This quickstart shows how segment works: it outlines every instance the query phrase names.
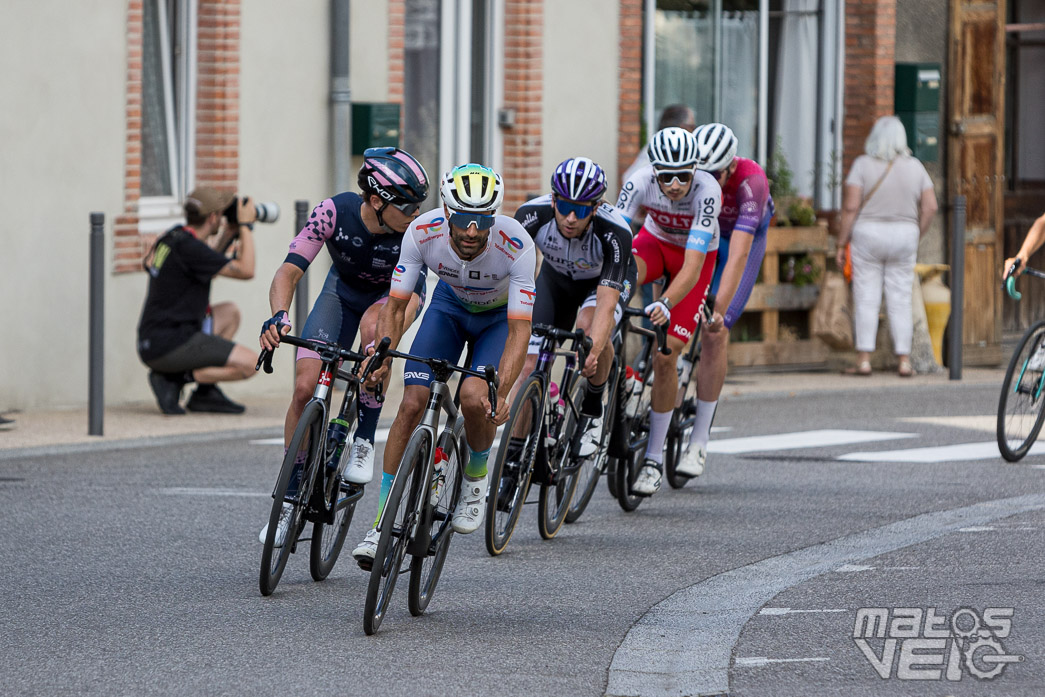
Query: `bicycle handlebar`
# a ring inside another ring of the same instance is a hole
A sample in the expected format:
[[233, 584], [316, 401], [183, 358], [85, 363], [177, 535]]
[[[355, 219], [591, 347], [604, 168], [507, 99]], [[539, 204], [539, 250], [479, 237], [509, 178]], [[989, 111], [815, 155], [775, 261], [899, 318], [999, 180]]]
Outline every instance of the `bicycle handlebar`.
[[593, 342], [591, 338], [585, 334], [584, 330], [579, 328], [574, 330], [564, 330], [550, 325], [540, 324], [535, 324], [531, 330], [531, 334], [538, 336], [548, 336], [557, 341], [573, 340], [573, 347], [577, 354], [577, 360], [582, 364], [586, 361], [587, 357], [591, 350]]
[[[1013, 300], [1018, 301], [1022, 298], [1022, 293], [1015, 290], [1016, 276], [1014, 275], [1023, 262], [1017, 257], [1006, 273], [1003, 283], [1003, 288], [1006, 292]], [[1040, 278], [1045, 278], [1045, 272], [1040, 271], [1029, 267], [1025, 267], [1023, 273], [1032, 276]]]
[[[653, 328], [658, 344], [658, 349], [662, 354], [666, 355], [670, 353], [670, 349], [666, 345], [666, 339], [667, 329], [666, 325], [659, 325], [654, 323]], [[637, 308], [625, 307], [624, 312], [625, 317], [631, 316], [636, 317], [647, 317], [646, 313], [641, 309]]]
[[[321, 355], [328, 354], [334, 359], [339, 359], [357, 362], [363, 360], [366, 356], [342, 347], [336, 344], [314, 340], [310, 340], [287, 334], [280, 337], [280, 343], [285, 343], [313, 351]], [[273, 372], [271, 361], [274, 350], [262, 349], [255, 367], [256, 371], [264, 367], [265, 372], [269, 374]]]

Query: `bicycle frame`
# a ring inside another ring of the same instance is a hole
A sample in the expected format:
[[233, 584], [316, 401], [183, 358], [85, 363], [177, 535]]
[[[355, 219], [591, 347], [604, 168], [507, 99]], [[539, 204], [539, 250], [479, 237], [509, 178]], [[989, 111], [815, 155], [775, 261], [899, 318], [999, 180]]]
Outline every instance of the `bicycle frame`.
[[[547, 466], [549, 462], [547, 444], [547, 439], [552, 439], [557, 442], [562, 429], [569, 415], [564, 411], [562, 418], [555, 418], [549, 408], [551, 401], [548, 392], [555, 358], [561, 356], [566, 359], [559, 388], [559, 395], [570, 396], [581, 374], [577, 364], [583, 364], [591, 341], [584, 335], [582, 330], [568, 332], [551, 327], [540, 329], [543, 333], [536, 366], [531, 375], [537, 377], [541, 385], [540, 409], [541, 429], [538, 439], [538, 447], [537, 454]], [[571, 411], [576, 424], [581, 418], [579, 408], [572, 400], [565, 399], [566, 409]], [[568, 445], [570, 452], [574, 453], [579, 443], [581, 432], [576, 432]], [[558, 348], [558, 341], [573, 338], [573, 350], [563, 350]], [[571, 466], [579, 466], [579, 462], [574, 462], [577, 458], [571, 458]]]

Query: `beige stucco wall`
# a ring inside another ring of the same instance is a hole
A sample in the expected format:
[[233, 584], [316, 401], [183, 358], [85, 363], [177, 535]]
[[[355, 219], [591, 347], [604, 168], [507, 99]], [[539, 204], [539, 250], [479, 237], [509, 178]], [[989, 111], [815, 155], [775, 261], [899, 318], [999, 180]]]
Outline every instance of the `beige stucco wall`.
[[[611, 5], [603, 0], [572, 0], [568, 2], [544, 2], [543, 68], [544, 74], [542, 172], [547, 172], [540, 193], [548, 192], [547, 180], [556, 164], [569, 157], [583, 155], [591, 158], [605, 170], [609, 182], [617, 182], [617, 153], [619, 38], [619, 15], [616, 4]], [[606, 199], [615, 200], [617, 191], [609, 190]]]
[[[7, 213], [0, 234], [0, 290], [9, 337], [0, 350], [0, 411], [48, 406], [81, 406], [87, 403], [88, 289], [89, 212], [105, 213], [105, 403], [153, 400], [135, 350], [135, 330], [146, 286], [144, 273], [112, 275], [113, 220], [123, 212], [127, 3], [70, 3], [58, 0], [18, 0], [5, 8], [5, 21], [0, 23], [0, 94], [17, 95], [18, 108], [1, 109], [0, 205]], [[221, 278], [214, 282], [212, 299], [237, 301], [244, 316], [237, 340], [254, 347], [259, 323], [268, 316], [267, 288], [294, 232], [294, 200], [305, 199], [313, 205], [332, 194], [329, 131], [329, 1], [254, 0], [243, 4], [241, 42], [240, 190], [281, 205], [282, 219], [272, 226], [257, 226], [257, 277], [247, 282]], [[350, 56], [353, 97], [358, 100], [387, 100], [387, 2], [352, 3]], [[228, 390], [237, 395], [286, 390], [290, 379], [257, 377]], [[321, 283], [328, 263], [323, 260], [311, 274], [313, 298]], [[47, 36], [46, 51], [40, 51], [40, 36]]]

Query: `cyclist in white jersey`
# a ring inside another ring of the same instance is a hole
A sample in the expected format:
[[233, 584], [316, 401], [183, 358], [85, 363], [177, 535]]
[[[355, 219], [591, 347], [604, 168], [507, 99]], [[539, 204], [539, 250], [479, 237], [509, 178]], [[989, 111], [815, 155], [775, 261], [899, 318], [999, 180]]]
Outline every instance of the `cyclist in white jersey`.
[[[482, 165], [468, 164], [454, 168], [443, 177], [440, 190], [444, 206], [418, 217], [405, 233], [399, 260], [392, 277], [389, 299], [379, 316], [376, 337], [389, 336], [393, 350], [401, 340], [404, 314], [415, 283], [424, 265], [440, 278], [410, 350], [412, 354], [457, 361], [467, 341], [473, 344], [472, 368], [479, 371], [487, 364], [497, 364], [500, 381], [497, 404], [490, 405], [485, 381], [474, 377], [464, 377], [461, 390], [461, 406], [470, 453], [463, 475], [461, 497], [452, 521], [455, 532], [471, 533], [482, 524], [488, 483], [487, 460], [497, 427], [507, 421], [509, 411], [506, 400], [525, 360], [535, 289], [536, 254], [531, 238], [513, 218], [496, 214], [505, 194], [500, 175]], [[411, 434], [423, 415], [432, 379], [426, 364], [407, 361], [404, 369], [404, 396], [386, 442], [378, 516], [375, 524], [352, 554], [367, 569], [375, 555], [378, 536], [376, 529], [393, 478]], [[387, 364], [371, 373], [370, 382], [375, 384], [385, 377]]]
[[676, 361], [692, 336], [712, 278], [719, 239], [720, 185], [710, 174], [696, 169], [697, 145], [693, 134], [684, 129], [672, 127], [659, 131], [648, 145], [651, 167], [642, 169], [625, 182], [616, 205], [629, 223], [644, 209], [646, 213], [644, 225], [632, 242], [640, 285], [668, 275], [668, 286], [657, 301], [644, 308], [656, 324], [668, 324], [667, 346], [670, 350], [668, 356], [655, 351], [652, 358], [655, 375], [670, 377], [654, 381], [651, 394], [650, 432], [643, 466], [633, 488], [637, 494], [651, 495], [659, 489], [662, 476], [664, 442], [677, 396]]

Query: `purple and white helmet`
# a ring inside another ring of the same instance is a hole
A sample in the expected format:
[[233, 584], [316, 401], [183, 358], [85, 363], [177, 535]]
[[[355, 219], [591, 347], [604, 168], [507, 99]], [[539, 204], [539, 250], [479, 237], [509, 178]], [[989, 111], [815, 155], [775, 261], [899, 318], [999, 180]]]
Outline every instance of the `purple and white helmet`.
[[358, 174], [358, 186], [366, 194], [376, 194], [384, 201], [391, 204], [420, 204], [426, 199], [429, 189], [429, 182], [425, 170], [415, 158], [403, 150], [393, 147], [367, 148], [363, 154], [364, 160]]
[[585, 156], [566, 159], [557, 166], [551, 178], [552, 191], [562, 198], [572, 201], [587, 202], [598, 200], [602, 197], [607, 187], [606, 177], [601, 167]]

